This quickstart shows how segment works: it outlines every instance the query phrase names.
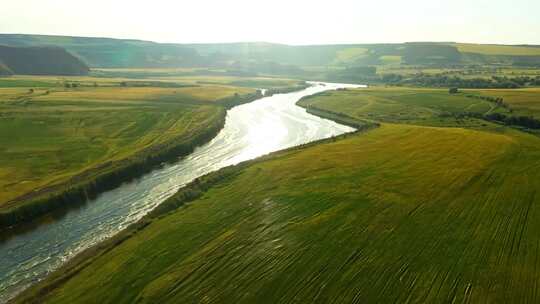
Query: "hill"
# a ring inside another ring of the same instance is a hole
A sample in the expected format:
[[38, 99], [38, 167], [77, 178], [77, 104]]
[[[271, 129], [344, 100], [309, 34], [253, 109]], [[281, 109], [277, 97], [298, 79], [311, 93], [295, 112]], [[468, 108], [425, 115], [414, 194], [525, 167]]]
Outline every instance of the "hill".
[[103, 38], [70, 37], [64, 36], [28, 35], [18, 35], [0, 34], [0, 44], [16, 46], [56, 46], [64, 48], [81, 59], [91, 67], [99, 67], [118, 68], [135, 67], [139, 68], [152, 67], [168, 67], [191, 66], [199, 64], [199, 56], [193, 49], [173, 44], [162, 44], [146, 41]]
[[[306, 45], [308, 46], [299, 46], [260, 42], [189, 44], [166, 44], [137, 40], [56, 36], [0, 34], [0, 44], [19, 46], [56, 46], [64, 48], [79, 57], [91, 67], [102, 68], [196, 67], [223, 67], [231, 69], [249, 69], [266, 73], [271, 72], [270, 63], [300, 68], [319, 67], [348, 67], [372, 65], [417, 65], [442, 66], [483, 64], [529, 66], [540, 66], [540, 48], [533, 46], [478, 45], [474, 44], [419, 42], [391, 44]], [[299, 70], [289, 69], [278, 69], [278, 72], [286, 74], [301, 74]]]
[[0, 74], [3, 69], [6, 74], [12, 73], [26, 75], [84, 75], [89, 72], [89, 68], [81, 60], [59, 47], [18, 47], [4, 46], [0, 45], [0, 61], [3, 65], [0, 65]]
[[[361, 44], [339, 45], [318, 45], [296, 46], [258, 42], [260, 43], [253, 43], [195, 44], [185, 45], [194, 48], [202, 56], [215, 56], [229, 59], [242, 60], [273, 61], [285, 64], [300, 66], [353, 66], [394, 64], [417, 65], [432, 65], [436, 66], [453, 65], [462, 65], [480, 63], [488, 63], [525, 64], [540, 65], [540, 48], [532, 46], [475, 45], [467, 44], [423, 42], [416, 42], [396, 44]], [[493, 55], [493, 49], [498, 51]]]

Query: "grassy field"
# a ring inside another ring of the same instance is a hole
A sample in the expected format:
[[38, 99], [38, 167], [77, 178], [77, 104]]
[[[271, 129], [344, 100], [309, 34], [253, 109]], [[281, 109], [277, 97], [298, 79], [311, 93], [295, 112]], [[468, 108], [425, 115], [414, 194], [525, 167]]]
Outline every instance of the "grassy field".
[[540, 56], [540, 48], [536, 47], [517, 46], [503, 45], [476, 44], [456, 44], [456, 46], [460, 52], [465, 53], [473, 53], [487, 55], [494, 55], [517, 56]]
[[538, 160], [540, 156], [540, 140], [534, 136], [509, 130], [494, 133], [454, 128], [440, 128], [386, 124], [376, 130], [302, 150], [279, 154], [270, 160], [253, 164], [206, 192], [202, 198], [155, 221], [120, 245], [98, 257], [88, 266], [40, 301], [51, 303], [131, 303], [171, 303], [194, 302], [212, 303], [369, 302], [485, 302], [538, 301], [536, 290], [539, 284], [535, 270], [538, 266], [539, 198], [535, 191], [540, 185]]
[[[486, 123], [470, 114], [478, 116], [496, 113], [512, 116], [529, 116], [540, 119], [540, 90], [536, 88], [514, 89], [475, 89], [463, 90], [458, 94], [449, 94], [447, 89], [412, 88], [400, 87], [387, 87], [377, 86], [366, 89], [351, 90], [323, 93], [316, 98], [302, 100], [299, 105], [307, 107], [340, 113], [357, 119], [386, 122], [414, 124], [434, 126], [458, 126], [483, 129], [487, 127]], [[503, 98], [504, 106], [488, 100], [470, 97], [472, 96], [482, 97]]]
[[363, 120], [398, 123], [416, 124], [436, 126], [448, 126], [465, 125], [469, 127], [477, 126], [483, 123], [475, 119], [449, 117], [455, 114], [466, 112], [471, 112], [483, 114], [493, 110], [495, 105], [485, 100], [469, 98], [462, 94], [449, 94], [447, 89], [435, 89], [388, 87], [373, 87], [367, 89], [345, 90], [320, 94], [315, 98], [304, 99], [298, 104], [304, 107], [311, 107], [343, 114]]
[[437, 75], [444, 75], [450, 77], [456, 77], [468, 79], [477, 78], [490, 78], [494, 76], [511, 78], [516, 77], [525, 77], [523, 76], [533, 77], [540, 76], [540, 69], [536, 68], [516, 67], [472, 67], [450, 68], [437, 68], [421, 66], [378, 65], [377, 68], [377, 73], [381, 75], [393, 74], [400, 75], [404, 77], [409, 77], [418, 74], [422, 74], [434, 76]]
[[193, 303], [287, 303], [468, 302], [539, 302], [538, 286], [540, 211], [540, 174], [540, 137], [477, 119], [466, 123], [448, 119], [441, 123], [436, 115], [444, 112], [458, 113], [466, 109], [483, 113], [491, 109], [489, 102], [433, 89], [377, 88], [325, 93], [303, 100], [302, 104], [356, 119], [380, 122], [382, 127], [305, 148], [276, 153], [270, 157], [238, 167], [194, 201], [153, 220], [133, 232], [119, 245], [106, 245], [83, 262], [59, 272], [40, 286], [45, 293], [36, 296], [36, 288], [17, 300], [51, 303]]
[[369, 49], [365, 48], [348, 48], [336, 52], [336, 57], [334, 61], [334, 63], [339, 65], [340, 64], [353, 63], [357, 60], [366, 56], [369, 51]]
[[465, 92], [471, 92], [487, 96], [503, 98], [505, 103], [507, 103], [513, 110], [515, 114], [520, 115], [532, 116], [540, 120], [540, 88], [526, 88], [528, 89], [510, 90], [500, 90], [495, 89], [491, 90], [465, 90]]
[[63, 88], [66, 80], [56, 77], [17, 77], [9, 77], [10, 86], [0, 87], [0, 211], [4, 212], [20, 205], [22, 201], [17, 198], [44, 188], [62, 184], [79, 174], [92, 172], [90, 178], [106, 171], [114, 170], [117, 164], [125, 165], [127, 160], [158, 146], [187, 143], [224, 119], [225, 109], [218, 101], [228, 97], [253, 93], [255, 89], [221, 85], [204, 85], [174, 88], [154, 87], [121, 87], [117, 79], [79, 78], [70, 78], [68, 83], [79, 83], [78, 88]]

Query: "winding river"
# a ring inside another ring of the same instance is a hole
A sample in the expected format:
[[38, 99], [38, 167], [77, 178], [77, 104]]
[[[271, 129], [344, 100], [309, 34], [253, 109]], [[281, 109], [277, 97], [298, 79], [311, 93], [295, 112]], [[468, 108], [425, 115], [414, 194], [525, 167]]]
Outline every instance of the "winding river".
[[94, 200], [75, 210], [70, 211], [57, 220], [43, 225], [38, 228], [16, 235], [0, 243], [0, 303], [4, 303], [25, 288], [41, 279], [79, 252], [117, 233], [143, 216], [173, 194], [181, 187], [195, 178], [223, 167], [252, 159], [279, 150], [352, 131], [354, 129], [309, 114], [294, 104], [302, 97], [323, 91], [356, 86], [343, 84], [317, 83], [302, 91], [265, 97], [248, 104], [235, 107], [228, 112], [225, 126], [212, 141], [198, 148], [190, 155], [145, 175], [140, 178], [100, 195]]

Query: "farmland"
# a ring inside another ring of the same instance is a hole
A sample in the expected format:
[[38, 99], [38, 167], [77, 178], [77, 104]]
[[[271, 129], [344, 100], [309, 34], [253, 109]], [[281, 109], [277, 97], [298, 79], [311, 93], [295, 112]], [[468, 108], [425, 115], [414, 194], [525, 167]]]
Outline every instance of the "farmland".
[[[323, 93], [313, 98], [307, 98], [299, 102], [299, 106], [307, 107], [310, 111], [321, 110], [327, 113], [331, 112], [362, 120], [449, 127], [457, 126], [470, 128], [483, 129], [497, 127], [486, 123], [485, 119], [493, 122], [492, 115], [511, 118], [529, 118], [534, 124], [538, 119], [540, 102], [537, 88], [515, 89], [486, 89], [482, 90], [476, 89], [461, 90], [458, 94], [449, 94], [447, 89], [426, 88], [388, 87], [377, 86], [366, 89]], [[536, 132], [538, 127], [528, 132]], [[510, 123], [518, 128], [519, 124]]]
[[499, 97], [503, 99], [513, 110], [515, 114], [525, 115], [529, 115], [534, 117], [540, 120], [540, 88], [527, 88], [529, 89], [511, 90], [483, 90], [479, 91], [475, 90], [471, 90], [471, 92], [493, 97]]
[[540, 56], [540, 48], [519, 46], [496, 45], [482, 44], [456, 44], [456, 46], [460, 52], [465, 53], [471, 53], [487, 55], [517, 56]]
[[538, 198], [534, 192], [540, 185], [534, 160], [539, 158], [540, 141], [536, 137], [510, 130], [498, 134], [455, 128], [442, 128], [386, 124], [376, 130], [298, 151], [279, 153], [267, 161], [254, 163], [242, 169], [232, 178], [223, 180], [197, 200], [152, 223], [118, 246], [96, 258], [75, 276], [48, 295], [46, 303], [63, 303], [100, 301], [108, 303], [151, 302], [264, 302], [359, 301], [438, 302], [488, 299], [492, 301], [536, 300], [535, 288], [538, 284], [532, 271], [537, 265]]
[[[277, 153], [263, 159], [234, 167], [197, 198], [170, 212], [154, 217], [121, 238], [96, 248], [79, 261], [73, 263], [18, 299], [24, 301], [34, 299], [38, 290], [49, 290], [38, 299], [50, 303], [92, 302], [125, 303], [137, 301], [143, 303], [211, 302], [260, 303], [293, 302], [538, 302], [536, 271], [538, 264], [539, 198], [536, 191], [540, 186], [539, 166], [540, 142], [538, 136], [475, 118], [465, 121], [440, 117], [444, 113], [503, 111], [485, 100], [466, 97], [470, 92], [453, 95], [439, 89], [395, 88], [376, 87], [323, 93], [301, 101], [300, 105], [356, 120], [382, 123], [379, 128], [306, 147]], [[170, 201], [181, 201], [186, 194], [180, 193]], [[535, 108], [531, 100], [524, 109]]]
[[[301, 101], [299, 105], [343, 114], [357, 119], [378, 121], [385, 122], [414, 124], [438, 126], [454, 126], [460, 124], [477, 125], [478, 121], [467, 119], [457, 119], [451, 115], [466, 112], [486, 113], [496, 107], [490, 102], [478, 99], [469, 98], [462, 94], [448, 94], [448, 90], [440, 89], [407, 88], [395, 87], [372, 87], [367, 89], [322, 93], [314, 98], [308, 98]], [[449, 117], [442, 116], [447, 113]]]

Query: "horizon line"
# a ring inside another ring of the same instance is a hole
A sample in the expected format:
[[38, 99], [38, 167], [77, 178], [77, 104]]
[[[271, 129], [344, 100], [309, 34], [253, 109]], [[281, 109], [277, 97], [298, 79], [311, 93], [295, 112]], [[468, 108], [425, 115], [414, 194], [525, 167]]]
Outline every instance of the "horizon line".
[[357, 45], [369, 45], [392, 44], [406, 44], [421, 43], [444, 44], [465, 44], [488, 45], [511, 46], [540, 47], [540, 43], [519, 43], [515, 44], [497, 43], [460, 42], [454, 41], [433, 41], [425, 40], [394, 42], [352, 42], [320, 43], [300, 44], [266, 41], [253, 41], [245, 40], [247, 41], [197, 42], [168, 42], [152, 40], [148, 40], [140, 38], [125, 38], [101, 36], [98, 35], [94, 36], [79, 35], [59, 34], [45, 34], [23, 33], [16, 33], [12, 32], [8, 33], [0, 32], [0, 35], [23, 36], [35, 36], [54, 37], [77, 38], [100, 39], [122, 40], [129, 41], [149, 42], [159, 44], [195, 45], [227, 44], [245, 44], [249, 43], [256, 44], [269, 44], [291, 46], [334, 46]]

